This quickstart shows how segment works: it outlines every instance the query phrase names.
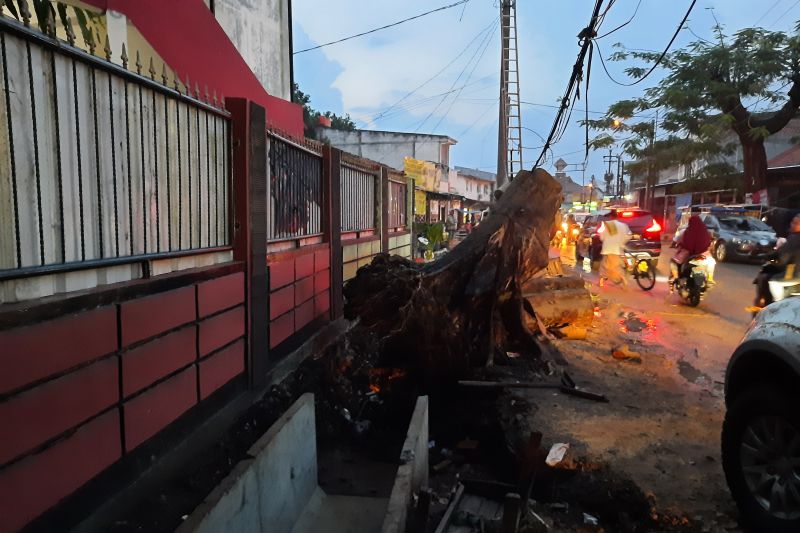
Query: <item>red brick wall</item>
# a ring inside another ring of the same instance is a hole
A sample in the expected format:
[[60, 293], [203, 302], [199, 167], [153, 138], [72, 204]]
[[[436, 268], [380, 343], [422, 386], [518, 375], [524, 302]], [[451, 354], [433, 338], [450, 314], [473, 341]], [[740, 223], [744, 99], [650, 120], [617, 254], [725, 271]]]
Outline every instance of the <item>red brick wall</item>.
[[281, 252], [268, 256], [268, 262], [270, 286], [269, 313], [270, 348], [276, 347], [316, 319], [323, 318], [327, 319], [330, 315], [330, 247], [326, 244], [297, 249], [291, 252]]
[[[29, 325], [0, 331], [0, 513], [0, 531], [16, 531], [169, 425], [193, 406], [245, 370], [245, 280], [240, 268], [228, 268], [215, 277], [216, 267], [208, 267], [202, 281], [178, 281], [173, 288], [144, 296], [106, 299], [102, 306]], [[141, 280], [139, 293], [147, 293], [150, 280]], [[23, 310], [17, 323], [30, 323]], [[307, 258], [299, 272], [308, 273]], [[113, 285], [96, 291], [114, 291]]]

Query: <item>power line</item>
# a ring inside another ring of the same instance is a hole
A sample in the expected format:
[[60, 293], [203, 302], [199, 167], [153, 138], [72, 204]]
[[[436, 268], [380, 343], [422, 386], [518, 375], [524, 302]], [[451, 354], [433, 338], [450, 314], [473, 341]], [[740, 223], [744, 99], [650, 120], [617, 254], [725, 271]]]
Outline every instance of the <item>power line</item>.
[[452, 8], [469, 2], [471, 0], [460, 0], [460, 1], [425, 12], [399, 21], [363, 32], [319, 45], [294, 52], [294, 55], [318, 49], [327, 46], [340, 43], [349, 40], [402, 24], [406, 22], [420, 18], [434, 13]]
[[488, 31], [494, 25], [496, 21], [493, 21], [477, 34], [473, 38], [456, 56], [436, 73], [421, 84], [409, 92], [386, 109], [381, 111], [373, 120], [374, 122], [382, 117], [382, 116], [426, 85], [439, 76], [462, 56], [482, 34]]
[[[484, 42], [488, 42], [488, 38], [484, 37], [484, 41], [481, 42], [470, 57], [457, 77], [453, 82], [450, 88], [452, 93], [452, 90], [467, 70], [473, 61], [478, 55], [479, 51], [484, 44]], [[418, 125], [415, 129], [415, 132], [419, 131], [444, 102], [448, 96], [445, 95], [433, 109]], [[493, 32], [486, 35], [492, 35], [495, 33]]]
[[[472, 68], [464, 83], [468, 83], [477, 67], [482, 59], [497, 29], [496, 27], [491, 33], [486, 41], [482, 51], [476, 60]], [[447, 109], [433, 128], [432, 131], [436, 131], [439, 126], [449, 113], [461, 94], [461, 90], [459, 90], [457, 94], [455, 94]]]
[[776, 19], [774, 20], [770, 26], [770, 28], [773, 28], [777, 22], [778, 23], [781, 20], [800, 3], [800, 0], [798, 0], [793, 4], [782, 14]]
[[475, 121], [468, 126], [468, 127], [458, 134], [458, 137], [462, 137], [464, 135], [476, 125], [480, 120], [484, 118], [489, 111], [495, 109], [494, 105], [488, 107], [485, 111], [478, 116]]
[[561, 106], [554, 121], [542, 151], [536, 161], [534, 168], [538, 167], [546, 153], [562, 121], [564, 112], [570, 104], [570, 100], [583, 73], [583, 65], [588, 49], [596, 35], [596, 31], [600, 9], [602, 4], [602, 0], [596, 0], [593, 12], [588, 26], [581, 31], [579, 35], [581, 47], [578, 57], [572, 71], [570, 79], [563, 97], [561, 101]]
[[597, 39], [601, 39], [607, 36], [612, 34], [622, 28], [628, 25], [636, 16], [638, 12], [642, 0], [639, 0], [633, 13], [629, 19], [625, 22], [606, 33], [596, 38]]
[[680, 32], [689, 16], [696, 3], [697, 0], [692, 0], [690, 5], [680, 24], [679, 24], [672, 37], [665, 48], [651, 68], [641, 77], [630, 83], [624, 83], [618, 81], [612, 77], [607, 68], [601, 51], [599, 45], [597, 46], [598, 54], [600, 57], [603, 68], [610, 80], [618, 85], [625, 86], [631, 86], [636, 85], [648, 77], [658, 66], [664, 58]]
[[782, 1], [780, 0], [776, 0], [769, 9], [763, 13], [755, 23], [753, 23], [753, 27], [757, 27], [758, 24]]
[[[414, 100], [405, 104], [396, 106], [394, 110], [381, 115], [372, 120], [375, 121], [382, 119], [389, 118], [410, 110], [416, 109], [424, 106], [434, 99], [450, 94], [471, 86], [477, 85], [484, 81], [495, 77], [497, 74], [490, 74], [479, 79], [452, 89], [444, 92], [427, 97]], [[469, 90], [466, 94], [471, 94], [477, 92], [483, 91], [489, 86], [486, 85]], [[493, 101], [496, 99], [489, 99], [486, 101]]]

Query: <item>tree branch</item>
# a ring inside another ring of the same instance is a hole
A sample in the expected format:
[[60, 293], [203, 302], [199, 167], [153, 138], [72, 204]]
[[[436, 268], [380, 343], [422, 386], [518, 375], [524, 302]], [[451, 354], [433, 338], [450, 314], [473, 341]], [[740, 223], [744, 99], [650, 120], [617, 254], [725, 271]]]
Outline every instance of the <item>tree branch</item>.
[[753, 128], [764, 127], [768, 130], [770, 134], [775, 134], [788, 124], [788, 123], [796, 114], [798, 107], [800, 107], [800, 79], [796, 78], [793, 83], [788, 93], [789, 99], [781, 108], [781, 109], [767, 118], [757, 119], [752, 117], [749, 125]]

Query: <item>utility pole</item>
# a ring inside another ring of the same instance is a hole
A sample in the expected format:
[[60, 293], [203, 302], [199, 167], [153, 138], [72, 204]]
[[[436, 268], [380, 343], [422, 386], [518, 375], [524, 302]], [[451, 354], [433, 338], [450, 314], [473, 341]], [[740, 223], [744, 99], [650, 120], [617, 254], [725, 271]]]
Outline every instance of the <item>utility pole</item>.
[[645, 192], [644, 208], [650, 210], [652, 206], [652, 201], [651, 196], [653, 193], [653, 189], [655, 185], [654, 166], [653, 162], [654, 152], [654, 144], [658, 122], [658, 110], [656, 110], [656, 115], [651, 124], [651, 131], [648, 158], [648, 163]]
[[519, 96], [520, 90], [519, 86], [517, 33], [516, 14], [516, 0], [500, 0], [501, 20], [501, 54], [499, 108], [498, 142], [497, 181], [498, 187], [503, 185], [508, 179], [512, 179], [522, 168], [523, 162], [522, 155], [521, 116]]

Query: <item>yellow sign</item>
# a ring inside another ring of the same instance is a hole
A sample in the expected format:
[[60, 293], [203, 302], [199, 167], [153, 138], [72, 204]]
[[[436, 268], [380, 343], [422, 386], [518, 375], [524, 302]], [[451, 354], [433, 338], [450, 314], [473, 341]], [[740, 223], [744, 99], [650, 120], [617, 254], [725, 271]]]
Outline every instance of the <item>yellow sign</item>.
[[414, 195], [414, 204], [415, 214], [420, 215], [425, 215], [426, 209], [427, 196], [424, 191], [415, 190]]
[[440, 172], [434, 163], [415, 159], [407, 156], [404, 160], [404, 169], [406, 176], [415, 180], [416, 187], [428, 191], [437, 192], [439, 189], [439, 183], [441, 180]]

